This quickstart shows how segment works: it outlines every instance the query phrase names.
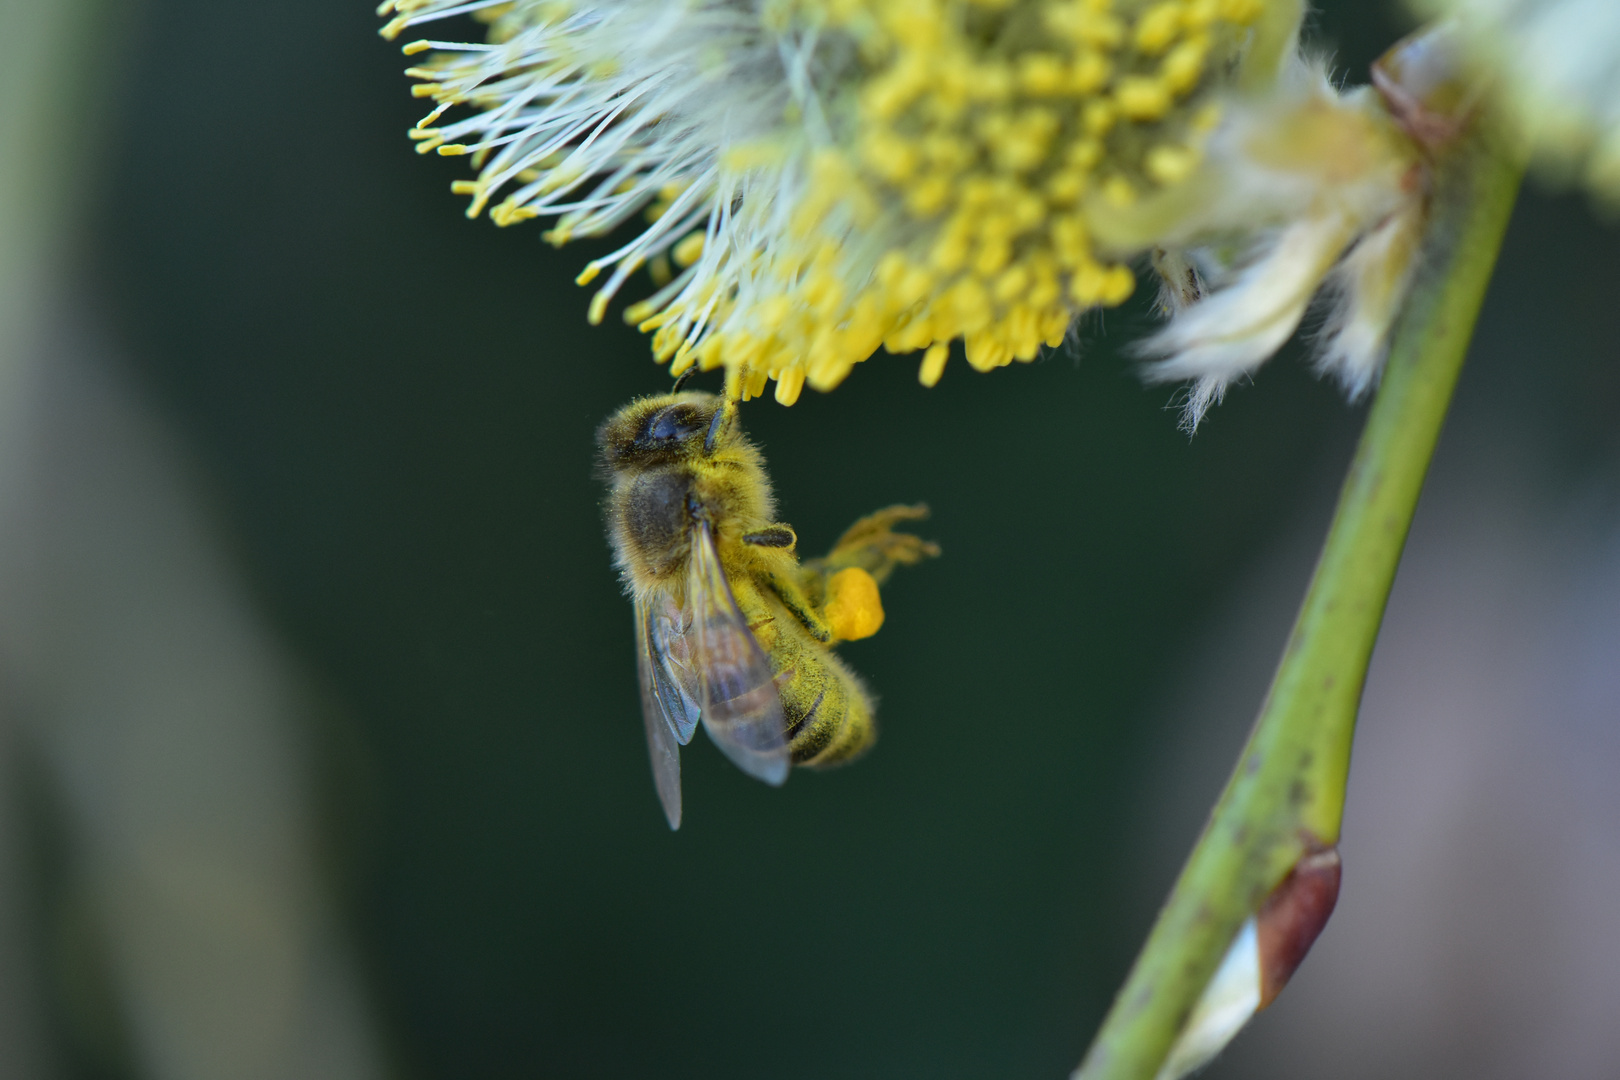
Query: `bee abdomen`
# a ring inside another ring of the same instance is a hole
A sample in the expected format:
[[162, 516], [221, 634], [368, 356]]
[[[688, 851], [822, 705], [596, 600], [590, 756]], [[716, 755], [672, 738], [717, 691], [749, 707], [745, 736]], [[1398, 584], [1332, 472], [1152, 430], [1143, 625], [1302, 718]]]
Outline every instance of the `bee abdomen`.
[[782, 692], [784, 717], [793, 762], [799, 765], [820, 766], [850, 761], [870, 747], [875, 735], [870, 705], [851, 677], [829, 664], [817, 663], [795, 676]]

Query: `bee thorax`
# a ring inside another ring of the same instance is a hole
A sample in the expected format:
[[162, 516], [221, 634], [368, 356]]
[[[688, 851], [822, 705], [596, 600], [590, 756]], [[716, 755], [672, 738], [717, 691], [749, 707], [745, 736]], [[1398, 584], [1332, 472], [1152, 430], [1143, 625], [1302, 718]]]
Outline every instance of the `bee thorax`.
[[680, 470], [659, 470], [638, 475], [627, 483], [620, 505], [623, 539], [639, 559], [662, 572], [672, 571], [689, 549], [691, 476]]

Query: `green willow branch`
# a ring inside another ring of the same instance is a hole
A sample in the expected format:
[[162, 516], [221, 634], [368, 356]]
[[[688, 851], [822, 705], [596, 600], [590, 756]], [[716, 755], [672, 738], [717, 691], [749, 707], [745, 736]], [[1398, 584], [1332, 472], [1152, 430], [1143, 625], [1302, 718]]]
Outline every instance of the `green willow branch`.
[[1383, 380], [1345, 483], [1327, 540], [1277, 673], [1242, 757], [1074, 1080], [1148, 1080], [1155, 1076], [1240, 927], [1309, 850], [1338, 843], [1352, 738], [1367, 667], [1406, 537], [1519, 185], [1523, 163], [1486, 117], [1445, 147], [1434, 166], [1434, 186], [1424, 262], [1397, 327]]

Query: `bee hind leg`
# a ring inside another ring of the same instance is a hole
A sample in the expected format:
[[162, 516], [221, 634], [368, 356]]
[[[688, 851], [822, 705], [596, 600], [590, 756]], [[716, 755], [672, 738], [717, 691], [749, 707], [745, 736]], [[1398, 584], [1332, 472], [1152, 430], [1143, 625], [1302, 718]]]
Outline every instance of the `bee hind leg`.
[[940, 546], [910, 533], [894, 531], [894, 526], [902, 522], [925, 519], [929, 512], [925, 504], [896, 504], [877, 511], [858, 520], [843, 534], [826, 557], [806, 563], [806, 568], [825, 577], [847, 568], [854, 567], [864, 570], [880, 585], [886, 581], [896, 566], [911, 565], [940, 554]]

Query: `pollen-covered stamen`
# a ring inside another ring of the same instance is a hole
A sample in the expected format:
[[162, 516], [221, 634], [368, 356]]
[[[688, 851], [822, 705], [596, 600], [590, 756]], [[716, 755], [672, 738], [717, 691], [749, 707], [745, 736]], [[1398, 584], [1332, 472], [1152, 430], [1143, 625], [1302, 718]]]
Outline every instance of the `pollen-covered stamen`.
[[421, 152], [472, 156], [480, 176], [455, 186], [499, 224], [550, 216], [552, 243], [608, 232], [642, 210], [651, 221], [641, 234], [584, 269], [582, 284], [611, 269], [589, 309], [594, 321], [636, 268], [649, 267], [659, 291], [625, 313], [653, 336], [654, 354], [677, 368], [727, 366], [741, 394], [753, 396], [775, 377], [778, 401], [792, 402], [806, 383], [826, 390], [880, 346], [894, 352], [925, 351], [920, 381], [937, 382], [951, 341], [962, 338], [968, 363], [982, 370], [1033, 357], [1063, 339], [1077, 311], [1120, 303], [1135, 286], [1124, 256], [1100, 254], [1092, 240], [1095, 206], [1120, 207], [1189, 177], [1216, 116], [1209, 99], [1256, 36], [1277, 36], [1265, 0], [863, 0], [605, 0], [522, 0], [497, 6], [437, 0], [398, 0], [388, 34], [453, 13], [472, 13], [491, 22], [489, 45], [478, 49], [420, 41], [406, 50], [434, 54], [412, 72], [435, 105], [413, 135]]

